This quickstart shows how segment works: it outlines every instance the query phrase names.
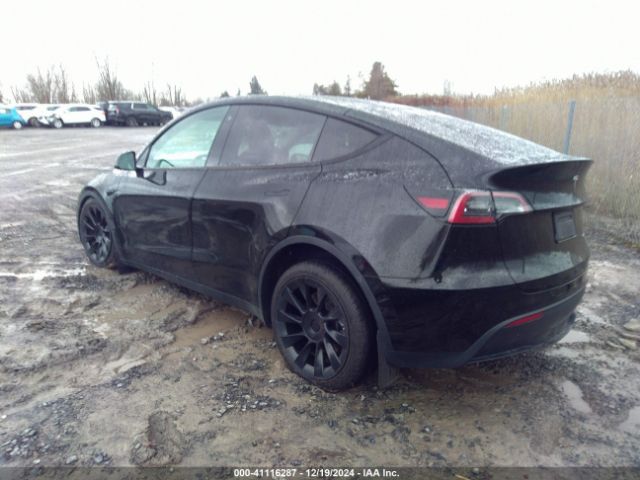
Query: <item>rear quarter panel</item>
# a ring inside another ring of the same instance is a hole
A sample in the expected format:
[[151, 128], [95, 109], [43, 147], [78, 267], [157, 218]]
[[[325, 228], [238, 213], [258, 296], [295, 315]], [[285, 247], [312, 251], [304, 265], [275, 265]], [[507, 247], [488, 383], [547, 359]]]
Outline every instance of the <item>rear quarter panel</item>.
[[314, 226], [342, 238], [359, 252], [380, 277], [420, 277], [431, 270], [436, 259], [437, 244], [442, 241], [442, 230], [448, 228], [443, 221], [430, 216], [409, 196], [404, 186], [406, 182], [423, 183], [426, 188], [450, 188], [450, 182], [439, 164], [425, 152], [406, 141], [394, 136], [372, 149], [352, 158], [339, 161], [323, 163], [322, 172], [312, 183], [294, 223], [297, 226]]

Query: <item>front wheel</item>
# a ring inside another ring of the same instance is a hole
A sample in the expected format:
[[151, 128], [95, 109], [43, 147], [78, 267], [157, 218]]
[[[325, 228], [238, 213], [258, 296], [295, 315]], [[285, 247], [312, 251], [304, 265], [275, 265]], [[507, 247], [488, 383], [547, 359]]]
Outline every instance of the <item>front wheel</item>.
[[101, 126], [102, 124], [102, 122], [97, 118], [95, 118], [91, 120], [91, 125], [93, 128], [97, 128]]
[[272, 298], [271, 317], [276, 343], [288, 367], [294, 372], [319, 387], [331, 390], [341, 390], [355, 385], [364, 375], [373, 350], [373, 329], [368, 309], [352, 281], [345, 274], [323, 263], [311, 262], [302, 262], [288, 269], [277, 282]]
[[138, 122], [136, 118], [134, 117], [128, 117], [126, 121], [126, 125], [130, 127], [134, 127], [138, 126]]
[[117, 265], [117, 256], [114, 244], [114, 234], [115, 229], [109, 214], [101, 203], [94, 198], [89, 198], [83, 205], [78, 216], [78, 226], [79, 236], [87, 256], [92, 263], [99, 267], [112, 267]]
[[22, 129], [23, 125], [20, 121], [14, 121], [12, 125], [13, 128], [17, 130], [18, 130]]
[[63, 127], [63, 123], [61, 119], [55, 119], [53, 123], [53, 127], [57, 129], [59, 129]]

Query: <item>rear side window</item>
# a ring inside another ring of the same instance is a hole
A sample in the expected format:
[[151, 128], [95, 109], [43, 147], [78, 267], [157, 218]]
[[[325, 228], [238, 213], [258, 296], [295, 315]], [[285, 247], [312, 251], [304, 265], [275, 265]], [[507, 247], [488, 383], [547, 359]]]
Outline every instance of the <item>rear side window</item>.
[[314, 156], [314, 161], [321, 161], [344, 156], [352, 153], [372, 142], [378, 135], [365, 129], [343, 121], [329, 118], [323, 131]]
[[282, 165], [309, 161], [325, 121], [325, 117], [321, 115], [283, 107], [261, 106], [241, 106], [227, 140], [220, 164], [228, 166], [249, 166]]
[[145, 110], [147, 109], [147, 105], [143, 103], [134, 103], [133, 106], [134, 109], [141, 110]]

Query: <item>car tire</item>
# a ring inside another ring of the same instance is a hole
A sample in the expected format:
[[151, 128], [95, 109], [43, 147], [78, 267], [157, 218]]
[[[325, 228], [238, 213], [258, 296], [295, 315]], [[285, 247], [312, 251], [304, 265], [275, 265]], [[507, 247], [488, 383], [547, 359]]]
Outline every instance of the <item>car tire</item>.
[[115, 243], [115, 226], [113, 220], [104, 203], [93, 197], [89, 197], [83, 204], [77, 219], [79, 237], [89, 260], [93, 265], [103, 268], [113, 268], [118, 267], [119, 263]]
[[19, 130], [23, 128], [23, 124], [19, 121], [15, 121], [12, 123], [12, 127], [16, 130]]
[[58, 129], [62, 128], [64, 124], [63, 123], [61, 119], [55, 119], [52, 124], [53, 127], [57, 129]]
[[271, 318], [275, 341], [289, 369], [319, 387], [332, 391], [342, 390], [353, 386], [365, 375], [374, 347], [374, 330], [369, 311], [358, 289], [347, 275], [327, 264], [316, 262], [302, 262], [291, 267], [282, 274], [274, 289], [271, 306]]
[[126, 121], [126, 125], [129, 127], [134, 127], [138, 126], [138, 122], [136, 118], [134, 117], [128, 117]]
[[102, 122], [97, 118], [95, 118], [91, 120], [90, 125], [94, 128], [99, 128], [102, 124]]
[[32, 117], [27, 122], [30, 127], [38, 127], [41, 125], [36, 117]]

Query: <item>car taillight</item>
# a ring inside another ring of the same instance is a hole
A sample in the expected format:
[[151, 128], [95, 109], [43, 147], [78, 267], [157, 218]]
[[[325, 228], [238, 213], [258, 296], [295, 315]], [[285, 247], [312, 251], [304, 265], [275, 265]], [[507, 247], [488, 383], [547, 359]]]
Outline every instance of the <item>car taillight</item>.
[[520, 194], [513, 192], [466, 191], [461, 194], [454, 203], [448, 217], [448, 222], [454, 224], [491, 224], [496, 222], [496, 219], [505, 214], [522, 213], [531, 211], [531, 207], [525, 199]]
[[524, 197], [518, 193], [505, 191], [492, 192], [487, 190], [468, 190], [458, 191], [458, 196], [453, 198], [454, 190], [433, 190], [426, 196], [424, 190], [420, 196], [416, 192], [412, 193], [407, 189], [420, 206], [435, 217], [446, 217], [448, 222], [452, 224], [493, 224], [504, 215], [531, 212], [532, 208]]
[[493, 202], [490, 192], [486, 191], [468, 191], [459, 196], [455, 202], [448, 217], [448, 222], [454, 224], [486, 224], [495, 223], [495, 217], [493, 209]]
[[494, 192], [492, 193], [496, 214], [498, 217], [503, 214], [518, 213], [524, 213], [532, 211], [532, 208], [522, 195], [512, 192]]

